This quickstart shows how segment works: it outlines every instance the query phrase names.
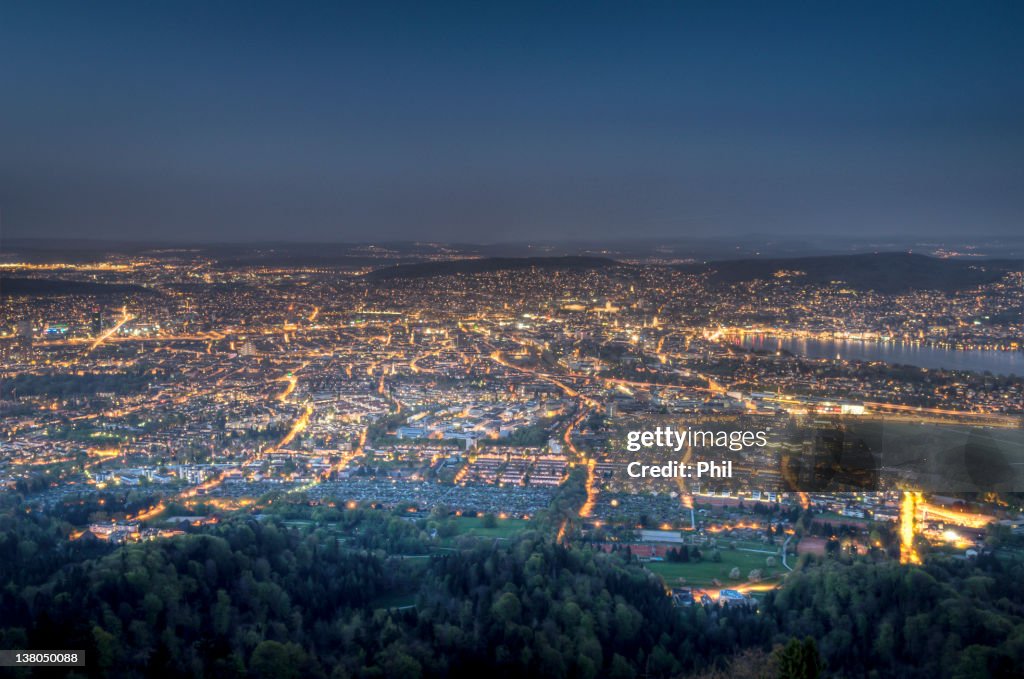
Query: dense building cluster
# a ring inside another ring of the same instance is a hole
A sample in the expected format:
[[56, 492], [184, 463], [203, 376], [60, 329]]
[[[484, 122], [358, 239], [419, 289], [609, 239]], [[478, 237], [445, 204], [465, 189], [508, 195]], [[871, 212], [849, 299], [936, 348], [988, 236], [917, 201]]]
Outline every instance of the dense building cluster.
[[[889, 294], [801, 282], [800, 272], [782, 271], [770, 279], [715, 286], [702, 274], [654, 264], [514, 268], [415, 276], [374, 276], [361, 269], [225, 264], [197, 253], [178, 251], [114, 257], [92, 264], [7, 264], [5, 269], [27, 279], [63, 283], [4, 297], [0, 317], [2, 367], [0, 481], [42, 506], [78, 502], [113, 488], [147, 495], [148, 505], [122, 519], [146, 522], [176, 507], [257, 512], [278, 497], [304, 498], [313, 503], [366, 505], [530, 517], [543, 509], [574, 467], [586, 468], [588, 495], [581, 517], [598, 525], [698, 527], [694, 506], [736, 503], [806, 504], [806, 491], [859, 491], [844, 515], [895, 518], [892, 507], [876, 500], [907, 481], [905, 473], [879, 475], [878, 465], [822, 481], [829, 429], [845, 430], [844, 419], [884, 419], [889, 426], [998, 427], [1018, 444], [1024, 391], [1019, 377], [762, 351], [743, 346], [744, 333], [880, 342], [912, 342], [946, 351], [1019, 351], [1022, 330], [1013, 310], [1024, 304], [1021, 273], [1010, 273], [997, 283], [955, 293], [923, 292]], [[630, 460], [658, 463], [665, 451], [625, 452], [624, 433], [667, 424], [769, 431], [769, 444], [736, 451], [712, 448], [680, 451], [680, 463], [729, 458], [737, 473], [727, 480], [635, 479], [624, 473]]]

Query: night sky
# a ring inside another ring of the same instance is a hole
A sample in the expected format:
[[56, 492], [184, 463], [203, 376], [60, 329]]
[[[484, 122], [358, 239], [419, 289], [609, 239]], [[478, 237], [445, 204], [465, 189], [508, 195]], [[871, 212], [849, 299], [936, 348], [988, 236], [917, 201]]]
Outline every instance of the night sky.
[[492, 242], [532, 239], [675, 238], [751, 234], [1019, 234], [1024, 228], [1024, 2], [839, 3], [726, 2], [474, 3], [148, 2], [55, 4], [41, 0], [0, 6], [0, 205], [4, 238], [31, 237], [229, 241], [266, 240], [350, 241], [403, 239]]

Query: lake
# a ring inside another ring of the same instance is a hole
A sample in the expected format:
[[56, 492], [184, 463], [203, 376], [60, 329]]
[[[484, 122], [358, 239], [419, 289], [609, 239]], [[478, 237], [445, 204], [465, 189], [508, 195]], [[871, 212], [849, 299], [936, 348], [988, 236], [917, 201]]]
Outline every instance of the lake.
[[827, 340], [755, 334], [734, 337], [732, 341], [746, 348], [773, 352], [779, 349], [784, 349], [794, 354], [811, 358], [833, 358], [838, 355], [846, 360], [882, 361], [893, 364], [902, 364], [933, 369], [952, 369], [982, 372], [989, 371], [994, 374], [1024, 376], [1024, 353], [1016, 351], [974, 350], [958, 350], [896, 342], [884, 342], [853, 340]]

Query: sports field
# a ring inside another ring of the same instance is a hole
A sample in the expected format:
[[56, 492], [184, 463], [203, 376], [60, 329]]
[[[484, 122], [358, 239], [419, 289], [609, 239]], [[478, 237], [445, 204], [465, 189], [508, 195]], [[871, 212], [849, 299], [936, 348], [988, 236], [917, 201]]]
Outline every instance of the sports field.
[[[766, 567], [766, 559], [771, 555], [760, 553], [726, 549], [721, 551], [721, 562], [714, 562], [708, 557], [700, 561], [680, 562], [649, 562], [645, 564], [648, 569], [661, 576], [668, 586], [689, 585], [710, 586], [715, 578], [724, 585], [732, 585], [747, 581], [750, 570], [760, 569], [763, 577], [769, 577], [783, 571], [778, 554], [774, 556], [776, 565], [772, 568]], [[739, 568], [740, 578], [730, 578], [729, 575], [733, 568]], [[684, 577], [685, 583], [678, 579]]]

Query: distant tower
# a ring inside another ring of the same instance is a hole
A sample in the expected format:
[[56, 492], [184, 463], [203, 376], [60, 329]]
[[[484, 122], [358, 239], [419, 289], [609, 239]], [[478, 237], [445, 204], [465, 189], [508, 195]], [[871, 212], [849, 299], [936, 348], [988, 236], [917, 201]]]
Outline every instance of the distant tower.
[[102, 310], [97, 306], [92, 308], [91, 325], [91, 331], [93, 336], [99, 336], [102, 332]]
[[240, 355], [244, 357], [251, 357], [256, 355], [256, 350], [255, 346], [251, 340], [247, 340], [242, 346], [239, 352]]
[[23, 319], [17, 322], [17, 333], [22, 344], [26, 348], [31, 348], [33, 343], [33, 328], [31, 320], [27, 319]]

